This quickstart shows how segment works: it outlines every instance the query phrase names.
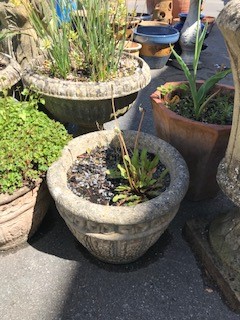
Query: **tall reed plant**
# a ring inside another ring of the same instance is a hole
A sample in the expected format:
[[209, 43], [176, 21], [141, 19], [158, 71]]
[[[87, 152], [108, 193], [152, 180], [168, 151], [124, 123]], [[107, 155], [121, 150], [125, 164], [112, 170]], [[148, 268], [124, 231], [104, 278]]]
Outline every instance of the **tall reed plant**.
[[[77, 0], [73, 1], [61, 0], [49, 0], [49, 8], [40, 8], [33, 2], [31, 3], [27, 0], [22, 0], [29, 14], [30, 21], [37, 34], [41, 41], [41, 46], [46, 57], [49, 61], [50, 69], [53, 76], [66, 79], [70, 73], [76, 76], [80, 73], [87, 77], [93, 81], [105, 81], [115, 76], [118, 69], [124, 46], [124, 37], [119, 37], [119, 32], [125, 33], [127, 17], [127, 13], [125, 0], [110, 1], [102, 0]], [[60, 17], [58, 13], [59, 9], [62, 14]]]

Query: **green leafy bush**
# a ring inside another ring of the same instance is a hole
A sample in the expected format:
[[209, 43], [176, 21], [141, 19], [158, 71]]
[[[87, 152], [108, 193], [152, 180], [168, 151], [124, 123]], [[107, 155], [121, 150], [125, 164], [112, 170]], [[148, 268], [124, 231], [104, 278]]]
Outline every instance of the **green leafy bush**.
[[50, 119], [47, 115], [37, 109], [39, 100], [36, 96], [30, 95], [28, 99], [24, 99], [24, 101], [18, 101], [13, 98], [5, 95], [0, 98], [0, 134], [1, 138], [0, 143], [0, 193], [12, 193], [17, 189], [25, 185], [31, 185], [37, 179], [44, 176], [47, 169], [58, 157], [63, 147], [71, 138], [65, 129], [63, 125]]

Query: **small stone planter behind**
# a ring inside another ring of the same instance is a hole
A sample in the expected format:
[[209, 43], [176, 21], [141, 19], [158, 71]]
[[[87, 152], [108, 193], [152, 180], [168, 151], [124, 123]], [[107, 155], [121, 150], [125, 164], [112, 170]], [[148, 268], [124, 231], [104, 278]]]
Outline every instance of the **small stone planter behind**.
[[[169, 170], [171, 180], [168, 188], [160, 196], [148, 201], [132, 207], [120, 206], [107, 206], [96, 204], [77, 196], [68, 188], [66, 175], [69, 168], [76, 157], [85, 152], [88, 148], [92, 149], [100, 145], [118, 144], [118, 139], [115, 132], [106, 130], [81, 136], [72, 140], [64, 149], [61, 157], [49, 169], [47, 175], [47, 181], [49, 190], [55, 201], [59, 212], [74, 235], [82, 245], [86, 247], [94, 256], [103, 261], [116, 264], [132, 262], [144, 254], [159, 238], [166, 229], [178, 210], [180, 203], [186, 192], [188, 187], [188, 171], [185, 162], [176, 149], [175, 149], [167, 143], [153, 136], [141, 133], [139, 140], [139, 149], [147, 148], [149, 152], [159, 155], [162, 162]], [[135, 131], [125, 131], [124, 135], [127, 146], [133, 147], [136, 135]]]

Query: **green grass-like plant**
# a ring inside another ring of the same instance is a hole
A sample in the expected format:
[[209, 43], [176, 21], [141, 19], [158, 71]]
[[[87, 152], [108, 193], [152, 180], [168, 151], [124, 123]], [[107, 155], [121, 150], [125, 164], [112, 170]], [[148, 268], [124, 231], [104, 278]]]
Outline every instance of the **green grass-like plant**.
[[31, 94], [25, 89], [22, 96], [25, 97], [22, 101], [18, 101], [12, 97], [7, 96], [6, 91], [0, 99], [0, 134], [1, 138], [0, 143], [0, 193], [12, 193], [17, 189], [25, 185], [30, 186], [39, 178], [44, 176], [48, 168], [58, 157], [63, 147], [71, 138], [62, 124], [51, 119], [45, 114], [38, 110], [38, 102], [45, 102], [35, 95]]
[[122, 164], [118, 163], [116, 169], [107, 170], [107, 174], [112, 178], [121, 178], [126, 180], [126, 184], [121, 184], [115, 188], [116, 195], [113, 197], [112, 201], [120, 205], [124, 204], [130, 206], [149, 200], [159, 195], [165, 187], [165, 176], [168, 174], [169, 170], [163, 167], [160, 175], [155, 178], [154, 175], [160, 163], [160, 159], [157, 154], [151, 159], [147, 149], [143, 148], [141, 151], [138, 147], [139, 136], [145, 112], [143, 108], [139, 108], [141, 112], [141, 117], [137, 132], [133, 150], [129, 151], [118, 123], [113, 97], [112, 99], [112, 105], [115, 121], [117, 125], [115, 129], [117, 134], [120, 145], [122, 161]]
[[123, 164], [117, 164], [117, 170], [108, 170], [108, 174], [113, 178], [122, 178], [128, 182], [125, 184], [120, 184], [115, 190], [117, 194], [113, 197], [112, 201], [120, 204], [135, 205], [141, 202], [146, 201], [159, 195], [164, 186], [164, 178], [169, 171], [165, 168], [160, 175], [156, 178], [154, 178], [154, 174], [156, 171], [160, 161], [160, 159], [157, 155], [152, 159], [150, 159], [146, 148], [140, 150], [136, 147], [130, 157], [128, 150], [123, 155]]
[[127, 17], [127, 12], [125, 0], [110, 1], [102, 0], [76, 0], [76, 6], [82, 10], [73, 10], [71, 1], [62, 0], [58, 0], [58, 5], [68, 18], [67, 21], [60, 21], [56, 9], [57, 0], [49, 0], [49, 8], [42, 7], [42, 12], [37, 6], [27, 0], [22, 0], [29, 14], [30, 21], [38, 36], [41, 40], [41, 45], [46, 57], [50, 62], [50, 69], [53, 76], [65, 79], [71, 73], [76, 75], [80, 72], [88, 76], [91, 81], [105, 81], [113, 77], [116, 73], [119, 67], [119, 62], [122, 55], [124, 44], [124, 36], [118, 37], [121, 27], [121, 34], [125, 33]]
[[[206, 23], [203, 30], [200, 35], [200, 25], [198, 22], [198, 26], [196, 35], [195, 50], [193, 62], [193, 71], [191, 72], [189, 68], [183, 60], [172, 47], [172, 52], [183, 71], [188, 81], [193, 103], [193, 113], [197, 121], [203, 112], [205, 111], [208, 103], [217, 93], [217, 92], [209, 94], [210, 90], [221, 80], [229, 74], [231, 73], [231, 69], [228, 69], [220, 71], [215, 74], [207, 79], [198, 89], [197, 84], [197, 71], [201, 52], [204, 40], [206, 36], [207, 30], [207, 25]], [[200, 21], [200, 15], [201, 1], [199, 1], [198, 14], [198, 21]]]

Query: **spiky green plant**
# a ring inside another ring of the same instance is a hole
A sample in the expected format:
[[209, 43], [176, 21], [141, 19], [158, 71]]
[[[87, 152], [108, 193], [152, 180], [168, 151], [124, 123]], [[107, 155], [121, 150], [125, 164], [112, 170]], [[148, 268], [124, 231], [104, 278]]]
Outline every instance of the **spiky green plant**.
[[[171, 50], [174, 55], [177, 61], [181, 67], [189, 83], [189, 86], [193, 102], [193, 107], [194, 111], [195, 119], [198, 120], [206, 108], [208, 103], [218, 92], [209, 95], [210, 90], [221, 80], [229, 74], [231, 73], [231, 69], [223, 70], [218, 72], [210, 77], [198, 88], [197, 83], [197, 73], [200, 56], [204, 40], [206, 36], [207, 30], [207, 25], [206, 23], [203, 30], [200, 34], [200, 23], [197, 24], [197, 29], [195, 46], [195, 50], [193, 62], [193, 71], [191, 72], [189, 68], [183, 60], [180, 55], [179, 56], [172, 46]], [[199, 0], [198, 13], [198, 21], [200, 21], [201, 1]]]

